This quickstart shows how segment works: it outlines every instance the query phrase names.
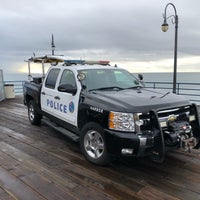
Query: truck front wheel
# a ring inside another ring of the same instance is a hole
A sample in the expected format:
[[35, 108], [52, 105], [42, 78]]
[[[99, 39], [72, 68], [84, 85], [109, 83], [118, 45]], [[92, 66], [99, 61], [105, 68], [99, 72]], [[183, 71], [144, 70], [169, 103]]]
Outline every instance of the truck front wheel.
[[101, 165], [105, 165], [109, 163], [110, 160], [107, 152], [106, 145], [103, 128], [98, 124], [93, 122], [90, 122], [84, 126], [81, 132], [80, 143], [81, 149], [86, 159], [95, 164]]
[[35, 104], [33, 100], [30, 100], [28, 104], [28, 114], [29, 120], [31, 123], [31, 124], [35, 125], [39, 125], [41, 122], [41, 115], [38, 114], [35, 109]]

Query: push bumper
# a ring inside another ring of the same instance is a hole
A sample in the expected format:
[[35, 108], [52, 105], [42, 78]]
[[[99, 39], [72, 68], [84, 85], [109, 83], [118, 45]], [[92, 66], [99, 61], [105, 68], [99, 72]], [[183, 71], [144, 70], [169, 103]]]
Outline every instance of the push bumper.
[[151, 136], [153, 135], [146, 135], [144, 134], [138, 135], [134, 133], [128, 133], [113, 131], [106, 129], [104, 130], [108, 153], [119, 156], [131, 156], [140, 157], [144, 156], [149, 155], [148, 150], [149, 149], [151, 149], [154, 145], [154, 137]]
[[[139, 157], [146, 156], [151, 156], [152, 160], [159, 162], [163, 162], [165, 156], [165, 152], [171, 149], [177, 148], [181, 148], [185, 151], [190, 151], [191, 148], [200, 148], [200, 129], [199, 118], [197, 108], [195, 104], [186, 107], [181, 110], [179, 110], [180, 114], [174, 113], [178, 116], [178, 120], [166, 123], [168, 126], [161, 127], [160, 120], [158, 114], [154, 109], [149, 112], [149, 116], [151, 124], [151, 129], [140, 134], [129, 132], [122, 132], [105, 129], [105, 136], [107, 149], [108, 153], [116, 155], [126, 155]], [[190, 114], [183, 115], [184, 111]], [[168, 117], [169, 119], [170, 112]]]

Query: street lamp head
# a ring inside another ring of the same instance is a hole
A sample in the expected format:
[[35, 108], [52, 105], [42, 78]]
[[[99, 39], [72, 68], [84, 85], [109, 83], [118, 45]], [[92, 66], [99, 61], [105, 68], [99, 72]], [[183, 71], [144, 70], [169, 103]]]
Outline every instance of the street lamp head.
[[164, 20], [164, 22], [161, 27], [162, 31], [165, 32], [167, 31], [169, 26], [167, 22]]

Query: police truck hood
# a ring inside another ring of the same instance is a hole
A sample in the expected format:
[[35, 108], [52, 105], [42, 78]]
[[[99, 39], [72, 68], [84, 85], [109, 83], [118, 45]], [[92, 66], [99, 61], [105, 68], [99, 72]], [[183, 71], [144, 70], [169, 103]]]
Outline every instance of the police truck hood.
[[141, 88], [134, 89], [127, 89], [114, 91], [112, 90], [100, 90], [102, 91], [97, 90], [91, 91], [89, 97], [90, 95], [90, 102], [92, 99], [92, 101], [95, 105], [93, 106], [101, 107], [102, 109], [109, 110], [125, 112], [148, 112], [148, 111], [153, 109], [157, 110], [167, 108], [171, 108], [182, 105], [188, 105], [189, 103], [190, 102], [183, 97], [179, 95], [173, 94], [173, 93], [161, 90]]

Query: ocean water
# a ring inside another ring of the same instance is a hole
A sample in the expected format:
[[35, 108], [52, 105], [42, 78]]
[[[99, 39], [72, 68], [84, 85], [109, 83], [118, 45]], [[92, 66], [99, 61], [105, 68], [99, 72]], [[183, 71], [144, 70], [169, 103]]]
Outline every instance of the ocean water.
[[[151, 82], [173, 82], [173, 73], [143, 73], [144, 79], [144, 81]], [[177, 83], [200, 83], [200, 72], [186, 72], [188, 73], [183, 72], [181, 73], [177, 73]]]
[[19, 81], [24, 81], [28, 80], [28, 74], [22, 73], [4, 73], [3, 76], [5, 82], [10, 81], [14, 81], [12, 82]]
[[[143, 73], [144, 81], [149, 82], [173, 82], [173, 73]], [[177, 73], [177, 84], [178, 82], [183, 83], [200, 83], [200, 72], [188, 72], [186, 73]], [[8, 74], [6, 73], [2, 76], [4, 77], [4, 81], [23, 81], [28, 80], [28, 78], [27, 74], [23, 73], [18, 73]], [[35, 76], [41, 76], [41, 74], [33, 74], [33, 78]], [[137, 74], [135, 74], [133, 75], [137, 76]]]

